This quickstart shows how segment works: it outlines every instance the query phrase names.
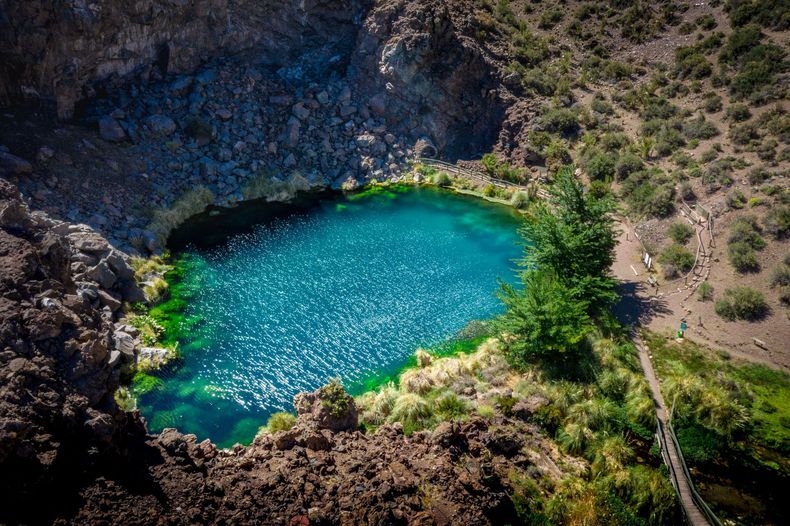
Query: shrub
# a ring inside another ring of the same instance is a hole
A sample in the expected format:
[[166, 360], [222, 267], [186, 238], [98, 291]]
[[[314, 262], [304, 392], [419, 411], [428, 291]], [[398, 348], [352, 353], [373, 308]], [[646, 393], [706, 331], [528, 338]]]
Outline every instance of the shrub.
[[634, 173], [624, 181], [622, 190], [631, 211], [639, 216], [649, 216], [666, 217], [674, 211], [674, 196], [675, 188], [673, 183], [661, 169], [654, 168]]
[[709, 31], [713, 29], [717, 26], [717, 22], [713, 16], [709, 14], [707, 14], [697, 18], [694, 23], [699, 27], [704, 30]]
[[715, 113], [721, 110], [723, 106], [721, 97], [714, 93], [710, 93], [705, 97], [703, 105], [704, 110], [708, 113]]
[[495, 197], [497, 193], [496, 188], [493, 184], [490, 184], [485, 187], [483, 191], [483, 195], [487, 197]]
[[715, 305], [715, 310], [718, 315], [730, 321], [738, 319], [752, 321], [760, 319], [768, 314], [769, 308], [760, 292], [749, 287], [738, 287], [730, 289], [726, 289], [724, 293], [725, 297], [717, 301]]
[[436, 185], [444, 187], [450, 186], [452, 181], [449, 176], [446, 172], [440, 171], [435, 174], [432, 178], [432, 182]]
[[748, 180], [751, 185], [754, 186], [761, 184], [770, 178], [773, 175], [764, 168], [766, 167], [756, 167], [749, 171], [747, 175]]
[[451, 390], [440, 395], [435, 401], [435, 408], [437, 416], [444, 420], [458, 419], [464, 416], [467, 412], [467, 407], [465, 402], [461, 399]]
[[320, 392], [322, 400], [322, 406], [327, 408], [332, 416], [339, 417], [345, 414], [349, 406], [350, 400], [346, 392], [339, 379], [336, 378], [331, 380], [328, 384], [320, 388]]
[[680, 245], [685, 245], [688, 240], [694, 235], [694, 229], [690, 225], [685, 222], [673, 222], [668, 228], [667, 233], [674, 242]]
[[151, 304], [155, 304], [164, 299], [168, 292], [169, 287], [168, 283], [163, 279], [159, 277], [155, 278], [148, 284], [143, 287], [143, 291], [147, 301]]
[[679, 79], [684, 79], [688, 78], [695, 79], [702, 79], [708, 77], [712, 72], [712, 67], [703, 54], [698, 51], [695, 47], [679, 47], [676, 51], [676, 56], [675, 73]]
[[780, 287], [790, 286], [790, 265], [784, 263], [776, 267], [773, 274], [771, 282], [771, 287], [782, 286]]
[[628, 152], [619, 157], [615, 166], [615, 170], [618, 180], [623, 180], [629, 177], [633, 173], [640, 171], [644, 168], [644, 162], [640, 157], [632, 153]]
[[598, 113], [605, 115], [614, 115], [614, 109], [612, 105], [603, 98], [595, 97], [591, 102], [590, 106], [592, 110]]
[[487, 153], [482, 156], [481, 161], [487, 174], [492, 177], [496, 174], [496, 169], [499, 163], [496, 157], [493, 153]]
[[742, 103], [738, 103], [732, 105], [727, 108], [726, 114], [726, 118], [734, 122], [743, 122], [747, 120], [751, 117], [751, 113], [748, 106]]
[[527, 207], [530, 203], [530, 199], [529, 195], [525, 192], [521, 191], [516, 191], [513, 195], [510, 202], [512, 207], [519, 209], [523, 209]]
[[550, 132], [569, 134], [576, 132], [579, 128], [578, 117], [573, 111], [563, 108], [554, 108], [544, 111], [542, 118], [542, 123], [544, 128]]
[[597, 152], [587, 162], [585, 165], [585, 169], [590, 177], [590, 179], [603, 181], [610, 180], [614, 177], [616, 160], [613, 155], [603, 152]]
[[267, 421], [266, 430], [271, 433], [282, 431], [287, 431], [293, 428], [296, 423], [296, 416], [287, 412], [276, 412], [271, 415]]
[[750, 245], [744, 242], [736, 242], [728, 245], [728, 257], [730, 262], [737, 271], [742, 273], [759, 271], [760, 267], [756, 253]]
[[698, 288], [698, 296], [700, 301], [707, 301], [711, 300], [713, 296], [714, 288], [708, 281], [703, 281]]
[[686, 137], [690, 139], [709, 139], [719, 134], [719, 132], [715, 126], [711, 122], [706, 120], [704, 116], [701, 113], [697, 118], [686, 121], [683, 125], [683, 132]]
[[673, 244], [666, 248], [659, 257], [659, 261], [667, 266], [665, 269], [665, 278], [673, 277], [678, 272], [685, 274], [690, 271], [694, 263], [695, 258], [693, 254], [682, 246], [677, 244]]
[[746, 203], [746, 198], [744, 194], [739, 189], [734, 189], [727, 194], [726, 198], [726, 202], [729, 208], [734, 209], [741, 209]]
[[679, 130], [673, 127], [664, 126], [656, 133], [655, 140], [656, 140], [655, 147], [656, 153], [660, 156], [669, 156], [678, 148], [683, 146], [687, 143]]
[[787, 236], [790, 231], [790, 206], [784, 205], [771, 208], [765, 216], [763, 220], [763, 223], [765, 230], [777, 239], [781, 239]]
[[729, 136], [733, 143], [739, 145], [746, 145], [759, 137], [756, 126], [750, 123], [747, 123], [731, 128], [729, 132]]
[[764, 248], [765, 242], [760, 234], [760, 230], [756, 218], [750, 215], [740, 217], [733, 222], [730, 228], [730, 235], [728, 239], [728, 243], [744, 242], [752, 248], [756, 250], [760, 250]]
[[132, 318], [129, 323], [140, 331], [140, 337], [144, 345], [149, 346], [154, 346], [164, 334], [164, 329], [156, 319], [148, 315], [140, 315]]
[[397, 398], [393, 406], [392, 411], [388, 419], [389, 422], [399, 422], [404, 426], [404, 430], [407, 434], [420, 429], [426, 425], [428, 420], [432, 415], [430, 404], [423, 398], [419, 395], [414, 393], [402, 393]]
[[563, 12], [558, 9], [551, 9], [544, 12], [541, 16], [539, 20], [538, 27], [542, 29], [551, 29], [563, 19]]

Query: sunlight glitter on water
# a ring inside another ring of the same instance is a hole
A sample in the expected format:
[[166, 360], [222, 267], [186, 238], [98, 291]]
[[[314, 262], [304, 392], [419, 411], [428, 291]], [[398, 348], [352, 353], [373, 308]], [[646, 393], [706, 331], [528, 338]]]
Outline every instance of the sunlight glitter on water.
[[521, 253], [516, 232], [517, 220], [511, 209], [435, 190], [415, 190], [393, 196], [373, 196], [355, 200], [340, 198], [323, 202], [311, 212], [273, 221], [210, 249], [189, 251], [190, 268], [181, 286], [190, 293], [185, 318], [201, 316], [199, 328], [182, 338], [186, 356], [180, 366], [163, 374], [165, 387], [142, 397], [139, 405], [153, 432], [170, 425], [226, 445], [249, 440], [272, 412], [292, 409], [293, 394], [316, 388], [338, 375], [347, 385], [383, 370], [392, 370], [403, 364], [418, 346], [439, 343], [463, 328], [470, 320], [491, 317], [502, 308], [495, 296], [498, 278], [513, 279], [513, 259]]

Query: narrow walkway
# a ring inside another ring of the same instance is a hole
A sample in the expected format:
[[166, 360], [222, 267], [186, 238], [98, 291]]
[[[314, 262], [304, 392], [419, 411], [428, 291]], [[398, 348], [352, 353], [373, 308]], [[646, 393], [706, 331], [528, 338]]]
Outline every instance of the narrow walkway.
[[658, 436], [661, 447], [662, 455], [670, 473], [671, 479], [679, 497], [685, 515], [692, 526], [710, 526], [709, 522], [694, 500], [691, 481], [687, 477], [678, 451], [674, 442], [669, 434], [668, 415], [658, 381], [647, 349], [635, 331], [631, 336], [638, 350], [640, 362], [651, 390], [658, 420]]
[[[420, 163], [449, 173], [449, 174], [464, 178], [484, 184], [491, 184], [498, 187], [527, 192], [529, 191], [529, 186], [521, 185], [500, 179], [493, 178], [484, 172], [460, 166], [436, 159], [426, 157], [422, 157], [417, 159]], [[537, 188], [537, 195], [544, 199], [548, 197], [548, 193], [541, 188]]]

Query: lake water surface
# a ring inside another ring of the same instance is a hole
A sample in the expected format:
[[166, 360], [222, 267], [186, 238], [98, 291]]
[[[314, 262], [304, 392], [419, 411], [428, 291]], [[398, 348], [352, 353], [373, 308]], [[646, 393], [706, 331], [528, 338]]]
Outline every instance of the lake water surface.
[[[178, 340], [184, 360], [158, 373], [161, 387], [139, 397], [139, 407], [154, 432], [170, 426], [229, 447], [236, 441], [248, 442], [273, 411], [292, 410], [293, 394], [319, 387], [332, 377], [340, 377], [346, 386], [400, 368], [419, 346], [437, 345], [453, 337], [472, 320], [492, 317], [503, 309], [496, 295], [498, 277], [512, 282], [514, 262], [522, 250], [517, 233], [518, 215], [510, 208], [440, 190], [396, 188], [370, 191], [350, 197], [330, 196], [271, 216], [272, 204], [247, 205], [213, 218], [206, 214], [185, 225], [176, 236], [180, 243], [194, 242], [181, 252], [180, 277], [174, 282], [172, 299], [157, 312], [172, 321], [169, 336]], [[220, 227], [237, 233], [230, 236], [217, 234]]]

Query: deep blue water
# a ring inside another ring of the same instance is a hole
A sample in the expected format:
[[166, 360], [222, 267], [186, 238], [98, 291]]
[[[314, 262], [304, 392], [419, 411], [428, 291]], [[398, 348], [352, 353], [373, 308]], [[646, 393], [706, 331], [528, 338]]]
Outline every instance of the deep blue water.
[[[513, 259], [520, 255], [517, 214], [507, 207], [435, 189], [411, 189], [326, 199], [291, 216], [268, 221], [212, 246], [185, 250], [186, 276], [174, 290], [176, 299], [186, 299], [181, 341], [184, 358], [178, 366], [158, 374], [165, 380], [162, 388], [140, 397], [139, 406], [152, 432], [171, 426], [225, 446], [249, 441], [272, 412], [292, 409], [293, 394], [322, 386], [329, 378], [340, 377], [346, 386], [381, 372], [399, 368], [418, 346], [435, 345], [453, 336], [471, 320], [491, 317], [502, 310], [496, 295], [497, 278], [513, 280]], [[203, 237], [198, 227], [195, 239]]]

